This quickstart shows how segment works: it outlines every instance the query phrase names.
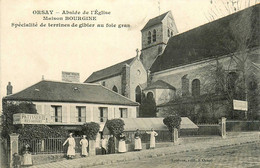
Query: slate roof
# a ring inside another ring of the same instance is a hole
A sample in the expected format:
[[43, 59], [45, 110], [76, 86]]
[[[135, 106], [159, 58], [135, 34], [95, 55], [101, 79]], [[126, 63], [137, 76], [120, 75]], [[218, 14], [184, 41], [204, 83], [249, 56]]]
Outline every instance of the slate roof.
[[4, 100], [25, 101], [29, 101], [52, 102], [69, 102], [82, 103], [105, 104], [121, 105], [134, 106], [138, 106], [138, 103], [134, 102], [127, 98], [104, 87], [98, 84], [75, 83], [69, 82], [65, 82], [51, 81], [43, 80], [17, 93], [9, 95], [3, 98]]
[[149, 86], [144, 89], [144, 90], [157, 89], [171, 89], [176, 90], [176, 88], [166, 82], [162, 80], [157, 80], [157, 81], [153, 83]]
[[161, 22], [170, 11], [169, 11], [165, 13], [156, 17], [149, 20], [141, 31], [146, 29], [147, 28], [152, 27], [150, 26], [156, 25], [160, 23], [161, 23]]
[[126, 64], [128, 64], [128, 65], [133, 61], [135, 57], [132, 58], [127, 60], [111, 66], [106, 68], [92, 73], [84, 82], [85, 83], [90, 83], [98, 81], [104, 79], [121, 74], [123, 66]]
[[[141, 131], [150, 131], [151, 129], [152, 128], [157, 131], [166, 130], [168, 131], [168, 129], [165, 124], [164, 126], [163, 119], [165, 118], [120, 118], [125, 122], [124, 129], [125, 132], [130, 131], [136, 131], [136, 129], [139, 129]], [[188, 117], [181, 117], [182, 121], [181, 122], [180, 128], [181, 130], [190, 129], [198, 129], [198, 126], [191, 121]], [[103, 131], [104, 134], [109, 134], [109, 131], [105, 124]]]
[[[233, 29], [237, 30], [241, 29], [245, 26], [251, 25], [251, 29], [252, 33], [251, 40], [248, 41], [246, 45], [248, 48], [252, 48], [258, 46], [260, 42], [259, 33], [259, 14], [260, 14], [259, 10], [260, 4], [254, 6], [217, 20], [177, 35], [170, 38], [166, 47], [163, 54], [157, 58], [151, 67], [150, 70], [152, 73], [172, 68], [215, 57], [220, 56], [226, 55], [240, 50], [238, 40], [233, 40], [240, 36], [240, 33], [235, 34]], [[245, 31], [251, 31], [246, 29]]]

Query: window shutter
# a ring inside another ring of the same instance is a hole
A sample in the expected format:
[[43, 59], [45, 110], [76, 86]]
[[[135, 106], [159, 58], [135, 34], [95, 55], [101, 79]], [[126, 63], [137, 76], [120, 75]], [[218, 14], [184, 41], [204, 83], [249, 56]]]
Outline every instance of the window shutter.
[[86, 107], [86, 122], [91, 122], [91, 108], [93, 107]]
[[62, 123], [67, 123], [67, 106], [62, 106]]
[[113, 114], [113, 109], [114, 108], [110, 107], [108, 109], [108, 116], [107, 117], [109, 120], [113, 118], [114, 117]]
[[119, 108], [115, 108], [115, 118], [120, 118], [120, 112]]
[[100, 112], [98, 107], [94, 107], [93, 110], [93, 121], [96, 122], [100, 122]]
[[70, 106], [70, 123], [75, 123], [76, 121], [76, 115], [75, 112], [76, 114], [76, 110], [75, 106]]
[[47, 123], [51, 123], [52, 122], [51, 119], [51, 111], [50, 113], [51, 106], [49, 105], [44, 105], [44, 114], [47, 120]]

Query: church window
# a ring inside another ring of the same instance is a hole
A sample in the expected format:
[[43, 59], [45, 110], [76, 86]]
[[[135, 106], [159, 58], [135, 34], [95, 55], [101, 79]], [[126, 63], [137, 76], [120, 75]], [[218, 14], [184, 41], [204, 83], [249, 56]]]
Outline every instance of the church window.
[[187, 78], [187, 74], [183, 76], [181, 80], [182, 80], [182, 96], [188, 96], [189, 94], [189, 79]]
[[153, 30], [153, 42], [157, 41], [156, 40], [156, 30]]
[[149, 30], [148, 35], [148, 44], [152, 43], [151, 42], [151, 32]]
[[168, 37], [170, 37], [170, 30], [168, 28]]
[[135, 90], [135, 98], [136, 102], [141, 103], [141, 95], [142, 95], [140, 86], [137, 86]]
[[233, 92], [235, 92], [236, 84], [236, 82], [238, 78], [238, 76], [236, 72], [230, 72], [227, 76], [227, 90]]
[[117, 93], [118, 93], [118, 90], [116, 86], [113, 86], [112, 90]]
[[147, 98], [151, 100], [155, 97], [154, 96], [152, 92], [148, 92], [147, 94]]
[[173, 36], [173, 32], [171, 32], [171, 38]]
[[200, 95], [200, 80], [198, 79], [194, 79], [192, 82], [192, 96], [194, 96], [195, 97]]

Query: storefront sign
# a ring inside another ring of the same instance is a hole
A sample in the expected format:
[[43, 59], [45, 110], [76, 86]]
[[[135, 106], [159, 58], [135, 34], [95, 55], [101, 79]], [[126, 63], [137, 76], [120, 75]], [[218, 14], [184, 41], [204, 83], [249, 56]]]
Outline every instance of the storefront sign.
[[13, 124], [46, 124], [46, 122], [45, 115], [35, 114], [30, 114], [20, 113], [16, 113], [18, 114], [14, 114], [13, 117]]
[[248, 109], [248, 102], [246, 101], [237, 100], [233, 100], [233, 106], [234, 110], [240, 110], [247, 111]]

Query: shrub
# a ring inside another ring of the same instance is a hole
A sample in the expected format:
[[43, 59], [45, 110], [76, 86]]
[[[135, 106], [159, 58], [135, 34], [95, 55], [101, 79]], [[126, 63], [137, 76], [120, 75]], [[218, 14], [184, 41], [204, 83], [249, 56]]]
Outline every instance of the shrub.
[[172, 115], [168, 116], [163, 119], [163, 123], [167, 126], [170, 132], [173, 133], [174, 128], [180, 129], [181, 119], [181, 117], [180, 116], [176, 114], [177, 115]]
[[68, 132], [65, 129], [61, 128], [50, 128], [49, 126], [43, 125], [24, 125], [24, 127], [18, 129], [18, 130], [15, 132], [19, 134], [19, 138], [24, 139], [40, 139], [52, 137], [66, 137]]
[[86, 123], [82, 126], [82, 130], [83, 134], [85, 134], [87, 138], [87, 139], [92, 140], [96, 140], [97, 133], [98, 133], [100, 129], [100, 125], [98, 123], [92, 122], [88, 122], [90, 123]]
[[13, 125], [13, 114], [20, 113], [37, 114], [37, 111], [34, 104], [31, 102], [22, 102], [18, 103], [12, 102], [8, 102], [4, 100], [3, 101], [3, 127], [2, 136], [5, 138], [7, 138], [9, 134], [14, 133], [15, 133], [18, 128], [19, 130], [19, 126], [17, 125]]
[[124, 126], [125, 124], [123, 120], [121, 119], [114, 119], [110, 120], [107, 120], [106, 125], [108, 129], [110, 132], [110, 134], [114, 135], [116, 137], [121, 133], [124, 131]]

